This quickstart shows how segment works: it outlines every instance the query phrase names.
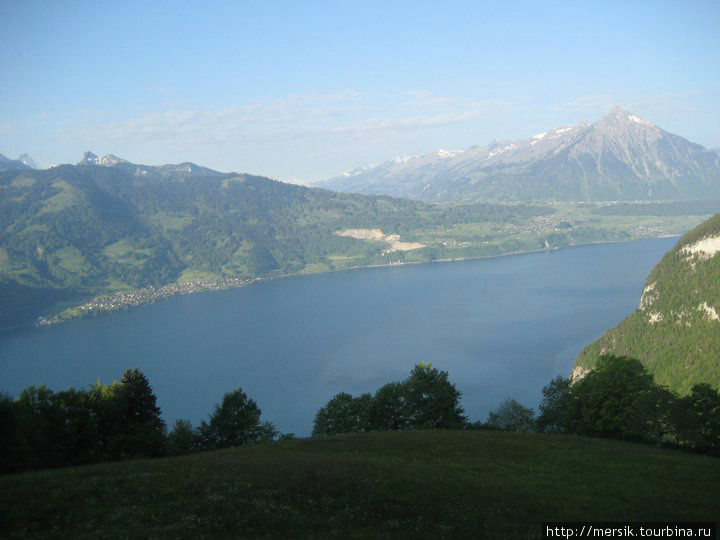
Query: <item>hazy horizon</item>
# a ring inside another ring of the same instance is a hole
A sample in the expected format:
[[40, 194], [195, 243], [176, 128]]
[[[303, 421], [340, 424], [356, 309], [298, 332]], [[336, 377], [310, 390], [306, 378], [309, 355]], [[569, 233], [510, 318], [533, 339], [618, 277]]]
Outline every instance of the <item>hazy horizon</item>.
[[245, 172], [286, 180], [318, 181], [365, 163], [380, 163], [395, 155], [425, 153], [441, 148], [461, 150], [496, 139], [521, 139], [556, 126], [599, 119], [613, 106], [622, 105], [669, 131], [710, 148], [720, 146], [720, 134], [711, 120], [720, 116], [720, 60], [720, 4], [701, 1], [681, 5], [672, 2], [579, 4], [569, 2], [516, 4], [454, 2], [441, 8], [427, 2], [373, 3], [353, 6], [328, 3], [214, 3], [211, 7], [193, 2], [122, 3], [97, 9], [93, 3], [4, 2], [0, 26], [8, 44], [0, 54], [4, 85], [0, 98], [0, 153], [12, 158], [27, 151], [41, 166], [78, 161], [86, 149], [101, 155], [111, 153], [137, 163], [157, 164], [190, 161], [218, 170]]

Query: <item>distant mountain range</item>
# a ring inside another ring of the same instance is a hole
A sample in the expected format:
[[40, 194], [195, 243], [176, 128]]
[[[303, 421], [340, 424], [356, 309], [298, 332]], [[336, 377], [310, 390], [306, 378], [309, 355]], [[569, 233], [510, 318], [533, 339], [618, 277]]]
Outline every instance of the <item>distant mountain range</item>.
[[603, 118], [592, 124], [586, 122], [556, 128], [519, 141], [494, 141], [486, 146], [474, 146], [464, 151], [439, 150], [430, 154], [394, 158], [377, 166], [362, 166], [333, 178], [314, 184], [319, 187], [340, 191], [388, 195], [430, 201], [451, 202], [489, 200], [551, 200], [574, 201], [693, 199], [709, 197], [720, 198], [720, 154], [665, 131], [649, 121], [622, 108], [614, 108]]
[[132, 163], [124, 159], [111, 154], [100, 157], [89, 151], [84, 153], [83, 158], [76, 164], [79, 166], [95, 165], [107, 167], [111, 167], [115, 170], [130, 174], [137, 177], [148, 177], [167, 178], [181, 176], [204, 176], [216, 178], [233, 176], [237, 173], [224, 173], [207, 168], [199, 166], [193, 163], [185, 162], [178, 164], [169, 164], [157, 166], [152, 166]]
[[594, 367], [601, 354], [627, 355], [641, 360], [653, 374], [656, 381], [684, 394], [696, 383], [708, 383], [720, 389], [720, 213], [686, 234], [651, 272], [647, 280], [636, 311], [581, 352], [573, 372], [573, 377], [581, 377]]
[[1, 154], [0, 155], [0, 172], [17, 170], [32, 169], [38, 168], [37, 163], [27, 154], [23, 154], [16, 160], [12, 160]]

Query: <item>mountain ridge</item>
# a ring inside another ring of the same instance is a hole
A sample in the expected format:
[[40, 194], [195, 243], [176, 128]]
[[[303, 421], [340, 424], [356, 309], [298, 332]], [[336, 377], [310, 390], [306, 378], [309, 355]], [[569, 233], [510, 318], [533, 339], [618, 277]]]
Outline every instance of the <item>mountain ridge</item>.
[[473, 146], [461, 152], [437, 152], [393, 159], [350, 175], [341, 175], [313, 185], [343, 191], [396, 196], [428, 201], [450, 202], [488, 200], [549, 200], [582, 201], [688, 199], [720, 196], [720, 154], [663, 130], [649, 121], [619, 106], [594, 123], [583, 122], [558, 127], [518, 141], [496, 140], [484, 146]]
[[[0, 173], [0, 328], [36, 320], [55, 300], [72, 302], [76, 306], [96, 296], [160, 288], [175, 284], [247, 281], [251, 279], [402, 262], [426, 262], [440, 258], [493, 255], [527, 245], [516, 241], [503, 247], [476, 234], [456, 242], [464, 232], [446, 232], [467, 224], [504, 223], [516, 225], [554, 211], [547, 207], [523, 205], [467, 205], [455, 208], [381, 196], [346, 194], [282, 183], [265, 177], [215, 171], [187, 162], [174, 165], [146, 166], [109, 155], [102, 158], [87, 152], [79, 165], [61, 165], [43, 170], [23, 169]], [[615, 238], [615, 233], [588, 231], [580, 226], [576, 235], [562, 242]], [[380, 232], [381, 238], [343, 234], [353, 230]], [[528, 250], [543, 246], [539, 239], [529, 238]], [[421, 240], [429, 234], [433, 245]]]
[[30, 169], [37, 169], [38, 167], [36, 162], [27, 154], [23, 152], [17, 160], [13, 160], [0, 153], [0, 172]]

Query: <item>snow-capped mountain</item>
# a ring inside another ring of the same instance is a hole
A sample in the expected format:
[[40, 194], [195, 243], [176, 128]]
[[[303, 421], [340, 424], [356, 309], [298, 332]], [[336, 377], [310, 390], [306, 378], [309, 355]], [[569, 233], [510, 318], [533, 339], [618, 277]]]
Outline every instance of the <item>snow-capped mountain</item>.
[[38, 168], [36, 163], [28, 154], [22, 154], [17, 160], [13, 160], [1, 154], [0, 155], [0, 172], [14, 170], [33, 169]]
[[627, 110], [617, 107], [593, 124], [585, 122], [560, 127], [517, 141], [496, 141], [484, 146], [474, 146], [462, 152], [450, 152], [442, 150], [429, 154], [401, 159], [396, 158], [353, 175], [338, 176], [315, 185], [334, 190], [389, 195], [433, 201], [520, 200], [638, 200], [720, 197], [720, 155], [663, 130], [651, 122]]
[[77, 165], [91, 166], [118, 167], [137, 176], [154, 176], [165, 177], [181, 175], [191, 175], [222, 176], [224, 173], [205, 168], [189, 162], [185, 162], [178, 164], [169, 164], [157, 166], [151, 166], [132, 163], [124, 159], [111, 154], [99, 157], [90, 151], [86, 151]]
[[413, 198], [424, 198], [400, 193], [404, 192], [404, 186], [413, 182], [413, 179], [421, 180], [427, 175], [432, 175], [441, 173], [443, 165], [450, 159], [460, 156], [464, 152], [439, 149], [431, 153], [397, 156], [379, 165], [363, 165], [325, 181], [313, 185], [317, 187], [341, 191], [356, 192], [371, 194], [391, 194], [397, 196]]
[[30, 156], [26, 153], [22, 153], [18, 159], [18, 161], [19, 161], [28, 167], [34, 169], [38, 169], [39, 167], [36, 161]]

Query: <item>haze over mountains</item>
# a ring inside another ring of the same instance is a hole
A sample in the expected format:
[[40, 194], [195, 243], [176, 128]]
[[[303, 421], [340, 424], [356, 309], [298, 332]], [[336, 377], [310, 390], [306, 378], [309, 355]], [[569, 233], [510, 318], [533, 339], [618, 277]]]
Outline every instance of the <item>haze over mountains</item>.
[[316, 184], [320, 187], [341, 191], [388, 195], [430, 201], [450, 202], [488, 200], [547, 200], [580, 201], [692, 199], [720, 196], [720, 154], [663, 130], [652, 122], [618, 106], [595, 123], [582, 123], [559, 127], [519, 141], [495, 141], [485, 146], [474, 146], [464, 151], [439, 150], [430, 154], [395, 158], [376, 166], [361, 166], [349, 172]]

